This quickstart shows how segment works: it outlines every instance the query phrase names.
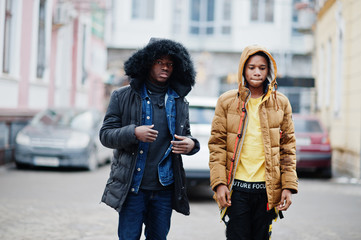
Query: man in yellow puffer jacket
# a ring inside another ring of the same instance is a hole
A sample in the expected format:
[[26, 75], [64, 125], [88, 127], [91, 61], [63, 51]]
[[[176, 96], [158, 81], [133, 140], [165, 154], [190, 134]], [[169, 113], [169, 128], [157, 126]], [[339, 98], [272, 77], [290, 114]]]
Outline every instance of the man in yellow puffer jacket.
[[209, 163], [211, 188], [215, 191], [215, 198], [221, 210], [222, 218], [227, 226], [227, 239], [269, 239], [271, 234], [271, 225], [278, 212], [287, 210], [292, 202], [291, 197], [292, 193], [298, 193], [298, 181], [296, 171], [296, 144], [291, 106], [287, 97], [276, 91], [277, 86], [276, 82], [277, 68], [274, 58], [264, 47], [253, 45], [245, 48], [241, 56], [238, 75], [239, 88], [227, 92], [221, 95], [218, 100], [212, 125], [211, 135], [209, 141], [210, 159]]

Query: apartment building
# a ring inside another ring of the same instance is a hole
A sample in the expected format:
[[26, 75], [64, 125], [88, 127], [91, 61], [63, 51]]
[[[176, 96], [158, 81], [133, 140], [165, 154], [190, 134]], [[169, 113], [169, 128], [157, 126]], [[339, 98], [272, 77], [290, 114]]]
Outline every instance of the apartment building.
[[316, 1], [317, 19], [315, 26], [315, 46], [313, 66], [317, 90], [317, 111], [330, 132], [330, 139], [333, 149], [333, 156], [332, 163], [335, 171], [357, 178], [361, 178], [361, 74], [359, 64], [361, 61], [361, 1], [355, 0], [324, 0], [322, 1]]
[[105, 42], [105, 26], [108, 1], [102, 0], [12, 0], [0, 0], [0, 7], [0, 156], [0, 165], [12, 158], [14, 139], [17, 132], [37, 111], [50, 106], [93, 107], [100, 109], [104, 109], [104, 82], [106, 74], [107, 54]]
[[307, 112], [313, 110], [312, 101], [314, 97], [311, 56], [313, 46], [312, 27], [314, 16], [312, 1], [290, 0], [124, 0], [112, 2], [110, 33], [108, 45], [108, 65], [110, 73], [122, 84], [124, 80], [122, 68], [125, 60], [137, 49], [146, 45], [151, 37], [169, 38], [181, 42], [189, 49], [196, 65], [197, 73], [197, 83], [190, 95], [205, 96], [218, 96], [228, 89], [237, 87], [237, 73], [240, 56], [244, 47], [251, 44], [260, 44], [266, 46], [274, 56], [278, 64], [278, 79], [280, 90], [286, 93], [293, 100], [294, 110], [298, 112]]

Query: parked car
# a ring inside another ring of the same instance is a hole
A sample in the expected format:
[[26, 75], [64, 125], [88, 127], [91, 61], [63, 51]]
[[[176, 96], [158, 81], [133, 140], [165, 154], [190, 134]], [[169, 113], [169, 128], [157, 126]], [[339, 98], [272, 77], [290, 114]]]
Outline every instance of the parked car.
[[201, 184], [209, 184], [210, 171], [209, 168], [209, 155], [208, 142], [210, 135], [211, 129], [211, 125], [217, 100], [216, 98], [198, 98], [194, 97], [192, 98], [188, 98], [189, 104], [189, 112], [190, 124], [192, 135], [199, 140], [200, 144], [200, 151], [194, 155], [190, 156], [186, 155], [183, 155], [183, 162], [188, 186], [193, 186]]
[[98, 134], [103, 118], [103, 114], [97, 110], [89, 109], [61, 108], [50, 108], [38, 113], [16, 136], [15, 151], [15, 162], [18, 168], [22, 168], [30, 166], [63, 167], [72, 167], [85, 168], [89, 170], [95, 170], [99, 164], [103, 164], [110, 160], [112, 154], [112, 150], [106, 148], [101, 145]]
[[332, 175], [331, 164], [332, 152], [330, 143], [328, 133], [324, 126], [323, 126], [321, 122], [316, 116], [306, 115], [299, 115], [295, 114], [293, 117], [295, 128], [296, 144], [297, 171], [301, 172], [304, 171], [308, 171], [317, 172], [323, 175], [323, 177], [330, 178]]

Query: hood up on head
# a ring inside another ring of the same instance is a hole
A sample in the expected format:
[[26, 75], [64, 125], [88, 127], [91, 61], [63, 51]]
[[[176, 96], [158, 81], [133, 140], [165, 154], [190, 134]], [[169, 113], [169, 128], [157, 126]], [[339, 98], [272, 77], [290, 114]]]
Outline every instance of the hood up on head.
[[267, 49], [262, 46], [256, 45], [250, 45], [252, 46], [247, 46], [243, 51], [241, 55], [238, 72], [238, 77], [239, 91], [240, 93], [242, 88], [246, 87], [246, 83], [245, 79], [243, 75], [243, 71], [246, 63], [249, 58], [249, 57], [258, 52], [262, 52], [266, 54], [268, 56], [270, 65], [270, 67], [269, 65], [270, 71], [267, 77], [268, 82], [268, 86], [266, 90], [268, 97], [272, 90], [273, 88], [278, 86], [277, 85], [276, 79], [277, 73], [277, 68], [276, 63], [274, 59]]
[[168, 80], [171, 88], [181, 96], [186, 96], [190, 91], [195, 82], [195, 78], [196, 74], [194, 68], [190, 55], [184, 46], [174, 41], [166, 39], [152, 38], [146, 46], [135, 53], [124, 63], [124, 69], [127, 76], [131, 77], [130, 83], [134, 88], [139, 89], [148, 77], [152, 66], [155, 60], [163, 56], [168, 55], [173, 59], [174, 65], [172, 75]]

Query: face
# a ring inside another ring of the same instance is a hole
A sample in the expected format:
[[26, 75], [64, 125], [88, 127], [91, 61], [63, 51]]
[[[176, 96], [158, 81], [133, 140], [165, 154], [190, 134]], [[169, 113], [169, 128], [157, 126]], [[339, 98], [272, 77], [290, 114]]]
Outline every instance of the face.
[[173, 61], [170, 56], [164, 56], [160, 58], [155, 60], [152, 66], [150, 73], [150, 80], [154, 83], [160, 85], [164, 85], [167, 81], [171, 75], [173, 71]]
[[245, 67], [245, 77], [249, 85], [250, 90], [255, 89], [263, 88], [263, 82], [265, 81], [269, 71], [267, 60], [262, 56], [256, 55], [254, 55], [248, 59], [247, 63]]

